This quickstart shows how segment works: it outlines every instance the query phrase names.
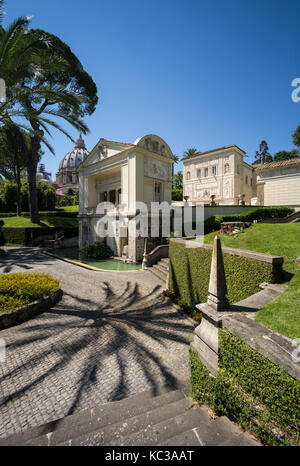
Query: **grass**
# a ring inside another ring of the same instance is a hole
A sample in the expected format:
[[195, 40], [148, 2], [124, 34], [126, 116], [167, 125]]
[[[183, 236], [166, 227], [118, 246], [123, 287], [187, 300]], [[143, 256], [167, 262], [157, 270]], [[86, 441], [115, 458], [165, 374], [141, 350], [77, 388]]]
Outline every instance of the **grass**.
[[66, 206], [57, 208], [56, 210], [66, 212], [78, 212], [79, 210], [79, 205], [75, 205], [70, 206]]
[[45, 227], [68, 228], [72, 228], [77, 226], [78, 222], [77, 218], [61, 217], [41, 217], [41, 220], [40, 224], [31, 223], [30, 218], [22, 217], [7, 217], [1, 218], [0, 216], [0, 223], [1, 227], [20, 228], [36, 228]]
[[[294, 260], [300, 256], [300, 223], [292, 224], [259, 224], [253, 225], [243, 233], [239, 233], [235, 236], [220, 236], [221, 242], [224, 246], [239, 248], [276, 255], [280, 255], [284, 257], [285, 282], [288, 287], [284, 293], [273, 301], [268, 304], [256, 313], [255, 319], [268, 327], [274, 331], [292, 338], [296, 338], [300, 337], [300, 264]], [[216, 232], [205, 235], [205, 243], [212, 243]]]

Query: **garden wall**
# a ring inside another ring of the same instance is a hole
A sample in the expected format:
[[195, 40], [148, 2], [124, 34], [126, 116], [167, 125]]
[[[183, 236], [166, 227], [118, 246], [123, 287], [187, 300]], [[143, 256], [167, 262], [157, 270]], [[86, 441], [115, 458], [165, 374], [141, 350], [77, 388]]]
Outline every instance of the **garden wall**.
[[300, 393], [300, 383], [289, 375], [281, 368], [271, 362], [268, 358], [252, 348], [241, 339], [231, 334], [226, 328], [219, 329], [219, 370], [215, 378], [210, 376], [209, 372], [199, 359], [197, 352], [190, 349], [192, 396], [200, 404], [208, 404], [218, 416], [224, 415], [238, 423], [245, 429], [253, 433], [266, 445], [299, 445], [300, 411], [299, 403]]
[[[201, 244], [196, 241], [176, 238], [170, 240], [169, 255], [169, 291], [187, 307], [192, 309], [196, 304], [207, 301], [211, 262], [211, 258], [213, 245], [209, 244]], [[231, 304], [237, 302], [259, 291], [259, 285], [264, 282], [268, 282], [273, 283], [278, 281], [282, 273], [283, 258], [279, 256], [275, 256], [238, 249], [222, 247], [223, 254], [228, 293], [228, 298]]]

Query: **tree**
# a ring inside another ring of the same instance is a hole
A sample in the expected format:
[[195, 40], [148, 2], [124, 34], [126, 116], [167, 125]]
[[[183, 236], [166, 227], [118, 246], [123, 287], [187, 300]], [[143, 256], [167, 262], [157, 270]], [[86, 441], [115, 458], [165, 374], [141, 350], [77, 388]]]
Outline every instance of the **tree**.
[[79, 205], [79, 190], [76, 190], [73, 200], [73, 205]]
[[299, 151], [298, 149], [294, 149], [290, 151], [287, 151], [285, 150], [277, 152], [274, 156], [273, 159], [275, 162], [297, 158], [299, 157]]
[[177, 201], [182, 201], [183, 195], [183, 176], [182, 171], [178, 171], [177, 173], [173, 175], [172, 180], [173, 185], [172, 186], [172, 200]]
[[173, 175], [172, 180], [173, 185], [173, 189], [182, 189], [183, 187], [183, 176], [182, 171], [178, 171], [177, 173]]
[[174, 168], [175, 164], [179, 162], [180, 160], [180, 159], [177, 155], [173, 154], [174, 158], [174, 163], [172, 165], [172, 177], [174, 174]]
[[45, 144], [53, 154], [54, 150], [45, 137], [45, 133], [50, 134], [49, 126], [56, 128], [73, 140], [66, 130], [59, 125], [57, 120], [62, 119], [78, 130], [86, 133], [88, 130], [82, 118], [93, 113], [98, 100], [96, 85], [68, 46], [57, 37], [45, 31], [28, 29], [28, 20], [21, 17], [18, 21], [18, 28], [14, 24], [6, 31], [1, 27], [0, 36], [0, 73], [7, 85], [7, 100], [10, 104], [0, 108], [2, 112], [2, 118], [11, 121], [13, 116], [24, 116], [29, 124], [26, 128], [30, 137], [30, 144], [26, 144], [18, 128], [14, 127], [15, 136], [23, 147], [22, 151], [26, 164], [29, 187], [29, 204], [31, 221], [35, 223], [39, 222], [36, 186], [36, 174], [41, 144]]
[[272, 162], [273, 159], [272, 158], [271, 153], [270, 155], [269, 150], [267, 142], [264, 140], [262, 140], [259, 146], [259, 151], [256, 151], [254, 164], [260, 163], [262, 164]]
[[16, 198], [17, 216], [20, 216], [22, 211], [21, 202], [21, 176], [22, 172], [25, 168], [25, 162], [22, 153], [22, 149], [19, 145], [17, 140], [15, 139], [10, 127], [2, 126], [0, 129], [0, 174], [6, 179], [10, 179], [15, 181], [16, 185]]
[[190, 148], [186, 150], [183, 154], [183, 158], [190, 157], [192, 157], [200, 153], [196, 148]]
[[298, 147], [300, 147], [300, 127], [299, 125], [293, 134], [292, 133], [293, 141], [294, 145]]

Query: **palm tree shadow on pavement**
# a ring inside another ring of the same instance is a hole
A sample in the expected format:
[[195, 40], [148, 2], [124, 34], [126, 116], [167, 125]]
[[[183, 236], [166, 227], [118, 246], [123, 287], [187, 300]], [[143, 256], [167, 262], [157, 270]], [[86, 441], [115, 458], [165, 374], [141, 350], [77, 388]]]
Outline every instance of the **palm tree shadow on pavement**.
[[[58, 380], [59, 389], [72, 395], [65, 415], [71, 414], [82, 408], [83, 400], [93, 399], [102, 392], [106, 402], [119, 400], [140, 391], [151, 388], [155, 396], [159, 385], [166, 384], [176, 388], [184, 370], [179, 367], [183, 362], [188, 366], [188, 358], [187, 349], [191, 340], [194, 327], [175, 310], [161, 293], [160, 287], [155, 287], [146, 294], [142, 293], [138, 284], [127, 282], [119, 292], [114, 291], [109, 282], [103, 282], [103, 300], [99, 302], [90, 298], [82, 298], [65, 292], [63, 300], [53, 308], [39, 317], [15, 329], [12, 340], [7, 346], [8, 353], [16, 351], [25, 355], [17, 365], [4, 373], [0, 381], [10, 380], [13, 386], [14, 379], [21, 371], [27, 373], [34, 366], [35, 370], [25, 380], [22, 386], [11, 390], [0, 402], [0, 410], [21, 396], [27, 395], [33, 402], [36, 390], [42, 390], [52, 384], [53, 379]], [[52, 365], [45, 364], [51, 357]]]

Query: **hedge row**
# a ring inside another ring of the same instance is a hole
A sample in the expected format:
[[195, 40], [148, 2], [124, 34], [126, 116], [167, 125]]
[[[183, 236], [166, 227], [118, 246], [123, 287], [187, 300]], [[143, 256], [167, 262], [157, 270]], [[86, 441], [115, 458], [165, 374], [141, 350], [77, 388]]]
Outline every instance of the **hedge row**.
[[[38, 228], [21, 228], [5, 227], [0, 229], [0, 245], [8, 244], [23, 245], [29, 245], [31, 241], [42, 235], [54, 235], [56, 230], [57, 231], [61, 232], [62, 230], [61, 228], [48, 228], [44, 227]], [[78, 235], [78, 227], [73, 228], [67, 228], [63, 229], [63, 234], [67, 238], [73, 237]]]
[[[39, 212], [40, 217], [62, 217], [75, 218], [78, 216], [78, 212], [67, 212], [58, 210], [56, 211], [43, 211]], [[0, 213], [0, 218], [4, 218], [15, 217], [17, 213], [8, 212], [10, 213]], [[22, 216], [25, 217], [30, 217], [30, 213], [28, 212], [22, 212]]]
[[194, 350], [190, 350], [192, 395], [199, 404], [208, 404], [218, 416], [224, 415], [238, 423], [245, 429], [253, 433], [266, 445], [280, 445], [299, 444], [300, 440], [300, 384], [281, 369], [241, 340], [232, 336], [227, 329], [219, 329], [219, 371], [216, 378], [211, 377], [208, 370], [202, 363]]
[[205, 233], [210, 233], [208, 232], [219, 230], [221, 223], [226, 222], [234, 221], [249, 222], [266, 218], [283, 218], [293, 213], [294, 209], [284, 206], [278, 206], [276, 207], [256, 207], [249, 210], [240, 214], [224, 215], [216, 215], [208, 218], [205, 222]]
[[[208, 290], [210, 273], [212, 250], [201, 248], [187, 248], [185, 244], [176, 242], [171, 240], [169, 248], [169, 291], [175, 298], [179, 299], [186, 308], [192, 310], [197, 303], [206, 302], [208, 294]], [[228, 293], [228, 298], [231, 303], [237, 302], [251, 295], [260, 290], [259, 285], [263, 282], [277, 282], [281, 275], [283, 268], [256, 260], [227, 253], [223, 253], [224, 263]]]

